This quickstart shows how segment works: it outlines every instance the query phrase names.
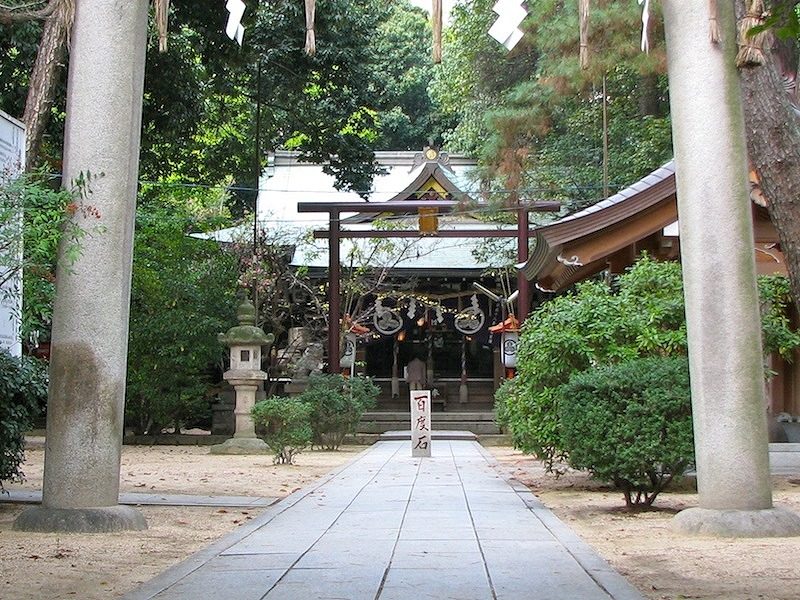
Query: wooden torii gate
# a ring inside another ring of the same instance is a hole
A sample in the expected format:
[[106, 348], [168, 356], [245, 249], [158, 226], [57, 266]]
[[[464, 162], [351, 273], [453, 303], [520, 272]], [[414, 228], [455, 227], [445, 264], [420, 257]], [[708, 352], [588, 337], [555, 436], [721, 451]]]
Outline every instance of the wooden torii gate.
[[[329, 373], [340, 372], [340, 336], [339, 326], [341, 319], [340, 288], [340, 239], [413, 238], [427, 237], [448, 238], [493, 238], [516, 237], [518, 241], [517, 248], [517, 259], [519, 263], [527, 262], [529, 245], [529, 212], [554, 212], [560, 210], [560, 203], [552, 201], [519, 202], [517, 209], [518, 225], [517, 230], [505, 229], [441, 230], [429, 233], [416, 230], [364, 230], [354, 231], [342, 230], [340, 224], [340, 213], [382, 213], [399, 214], [427, 209], [436, 210], [438, 214], [445, 214], [456, 209], [469, 209], [463, 202], [448, 200], [411, 201], [395, 200], [386, 202], [298, 202], [298, 213], [329, 213], [329, 230], [318, 230], [314, 232], [315, 239], [327, 239], [329, 243], [329, 298], [327, 350]], [[518, 272], [517, 281], [519, 293], [518, 304], [521, 322], [528, 312], [530, 303], [528, 283], [522, 274]]]

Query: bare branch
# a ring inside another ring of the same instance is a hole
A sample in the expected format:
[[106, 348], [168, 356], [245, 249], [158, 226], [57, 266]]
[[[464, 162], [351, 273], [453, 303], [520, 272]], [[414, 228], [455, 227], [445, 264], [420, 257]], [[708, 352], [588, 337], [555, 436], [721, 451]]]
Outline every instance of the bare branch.
[[34, 7], [40, 6], [46, 2], [46, 0], [41, 0], [19, 5], [11, 5], [0, 3], [0, 23], [7, 24], [13, 22], [42, 19], [46, 19], [55, 11], [61, 0], [51, 0], [43, 7], [35, 9]]

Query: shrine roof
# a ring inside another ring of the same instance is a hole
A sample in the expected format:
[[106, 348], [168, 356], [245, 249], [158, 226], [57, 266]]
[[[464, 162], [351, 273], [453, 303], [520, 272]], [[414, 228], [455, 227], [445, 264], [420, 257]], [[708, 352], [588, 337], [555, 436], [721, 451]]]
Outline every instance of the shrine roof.
[[[274, 176], [261, 178], [258, 202], [259, 220], [268, 227], [275, 226], [298, 227], [305, 229], [327, 227], [327, 214], [299, 213], [297, 207], [298, 202], [363, 203], [377, 203], [395, 199], [404, 193], [431, 170], [432, 163], [420, 158], [422, 153], [411, 151], [384, 151], [375, 153], [375, 161], [385, 172], [374, 177], [372, 188], [365, 193], [366, 199], [362, 198], [357, 192], [337, 190], [334, 186], [334, 177], [323, 172], [324, 165], [300, 161], [297, 152], [279, 151], [275, 153]], [[475, 167], [475, 161], [462, 156], [448, 155], [446, 168], [442, 167], [437, 172], [439, 179], [448, 182], [452, 188], [468, 195], [477, 189], [478, 184], [472, 181], [471, 173]], [[343, 220], [357, 213], [342, 215]]]
[[[582, 210], [567, 216], [535, 230], [535, 247], [530, 259], [518, 267], [529, 281], [536, 281], [545, 277], [551, 280], [553, 272], [562, 271], [577, 271], [576, 267], [584, 266], [577, 257], [573, 257], [569, 252], [570, 245], [614, 228], [635, 216], [650, 210], [666, 201], [673, 201], [676, 194], [674, 161], [670, 161], [635, 183], [610, 197]], [[565, 285], [570, 279], [564, 275], [561, 284]]]

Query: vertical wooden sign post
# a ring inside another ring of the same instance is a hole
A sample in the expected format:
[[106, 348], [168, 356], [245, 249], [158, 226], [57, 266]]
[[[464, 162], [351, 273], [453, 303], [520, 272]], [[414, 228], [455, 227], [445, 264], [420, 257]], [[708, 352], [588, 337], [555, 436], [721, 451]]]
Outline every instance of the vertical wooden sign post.
[[412, 457], [431, 457], [431, 394], [430, 390], [411, 390], [411, 437]]

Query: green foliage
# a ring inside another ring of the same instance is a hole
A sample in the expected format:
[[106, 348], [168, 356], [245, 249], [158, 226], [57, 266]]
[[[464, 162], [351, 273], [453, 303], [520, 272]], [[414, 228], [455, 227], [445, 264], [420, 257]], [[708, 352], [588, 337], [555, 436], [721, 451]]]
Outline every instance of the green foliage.
[[557, 392], [558, 419], [560, 424], [561, 444], [571, 467], [587, 471], [600, 480], [611, 483], [622, 491], [627, 507], [650, 506], [658, 495], [693, 462], [694, 458], [688, 360], [684, 357], [657, 357], [633, 360], [589, 369], [574, 375]]
[[256, 425], [264, 428], [266, 432], [264, 438], [265, 442], [275, 454], [274, 462], [280, 464], [292, 464], [294, 457], [311, 443], [313, 435], [311, 424], [311, 418], [313, 407], [296, 397], [285, 398], [279, 397], [271, 397], [263, 401], [256, 403], [252, 410], [251, 414]]
[[658, 7], [651, 9], [651, 52], [639, 51], [640, 10], [635, 3], [615, 2], [592, 4], [590, 12], [589, 69], [580, 69], [577, 3], [543, 0], [528, 4], [529, 15], [522, 25], [526, 35], [510, 53], [485, 33], [496, 18], [490, 0], [470, 0], [455, 8], [442, 68], [437, 71], [433, 87], [435, 98], [459, 123], [445, 134], [449, 149], [467, 152], [480, 158], [485, 178], [503, 201], [513, 189], [534, 198], [561, 200], [570, 212], [597, 201], [603, 194], [603, 105], [602, 82], [605, 75], [608, 116], [609, 186], [612, 192], [635, 181], [670, 159], [672, 149], [665, 72], [665, 57]]
[[35, 358], [25, 357], [18, 359], [11, 356], [4, 350], [0, 348], [0, 492], [4, 491], [3, 482], [23, 481], [23, 475], [20, 466], [24, 459], [24, 434], [31, 428], [34, 419], [47, 401], [47, 366]]
[[[11, 281], [21, 273], [23, 277], [23, 308], [21, 316], [22, 339], [33, 344], [49, 339], [55, 286], [55, 271], [59, 245], [63, 244], [63, 258], [69, 266], [79, 257], [83, 237], [97, 232], [92, 223], [98, 216], [97, 211], [87, 201], [93, 177], [89, 174], [82, 176], [72, 192], [54, 189], [47, 176], [40, 172], [21, 175], [0, 187], [0, 274], [0, 284]], [[82, 217], [82, 225], [71, 217]]]
[[323, 374], [310, 376], [306, 389], [297, 397], [311, 408], [311, 424], [314, 435], [314, 443], [328, 450], [337, 450], [346, 435], [353, 433], [364, 411], [373, 407], [380, 392], [380, 388], [367, 378], [355, 377], [347, 379], [338, 374]]
[[233, 257], [214, 242], [192, 238], [188, 234], [207, 225], [218, 226], [216, 218], [209, 219], [200, 206], [219, 206], [219, 199], [209, 195], [204, 198], [194, 195], [199, 206], [193, 207], [186, 198], [166, 196], [139, 207], [137, 214], [131, 299], [126, 416], [128, 424], [139, 433], [159, 433], [164, 426], [173, 425], [177, 433], [182, 424], [194, 425], [208, 417], [225, 350], [217, 341], [217, 334], [225, 331], [235, 323], [236, 266]]
[[497, 399], [498, 421], [510, 430], [515, 445], [524, 451], [536, 454], [551, 470], [556, 460], [563, 457], [557, 408], [557, 388], [573, 374], [594, 366], [619, 362], [639, 357], [683, 355], [687, 350], [680, 264], [656, 261], [644, 255], [628, 272], [619, 277], [613, 288], [602, 281], [589, 281], [579, 284], [574, 292], [547, 301], [526, 320], [520, 338], [517, 378], [503, 386]]
[[[511, 433], [515, 446], [542, 459], [548, 470], [554, 470], [556, 462], [566, 457], [562, 436], [563, 423], [559, 417], [559, 388], [576, 373], [639, 358], [685, 356], [687, 349], [685, 314], [680, 263], [658, 262], [644, 255], [625, 273], [608, 284], [600, 280], [587, 281], [577, 285], [574, 291], [545, 302], [525, 322], [520, 338], [517, 377], [503, 385], [496, 395], [497, 420]], [[762, 324], [765, 353], [780, 352], [788, 355], [800, 342], [800, 336], [791, 326], [785, 312], [790, 305], [786, 278], [761, 278], [762, 302]]]
[[789, 317], [790, 311], [793, 305], [789, 281], [787, 277], [776, 275], [759, 277], [758, 282], [762, 323], [762, 341], [765, 358], [773, 353], [777, 353], [785, 360], [792, 362], [794, 357], [794, 350], [800, 347], [800, 334], [792, 328]]
[[431, 56], [431, 43], [432, 35], [428, 14], [404, 0], [392, 3], [388, 16], [379, 26], [373, 41], [375, 61], [375, 75], [378, 80], [375, 90], [380, 135], [376, 143], [377, 150], [420, 150], [431, 140], [440, 144], [442, 131], [447, 125], [441, 108], [428, 90], [435, 70]]

